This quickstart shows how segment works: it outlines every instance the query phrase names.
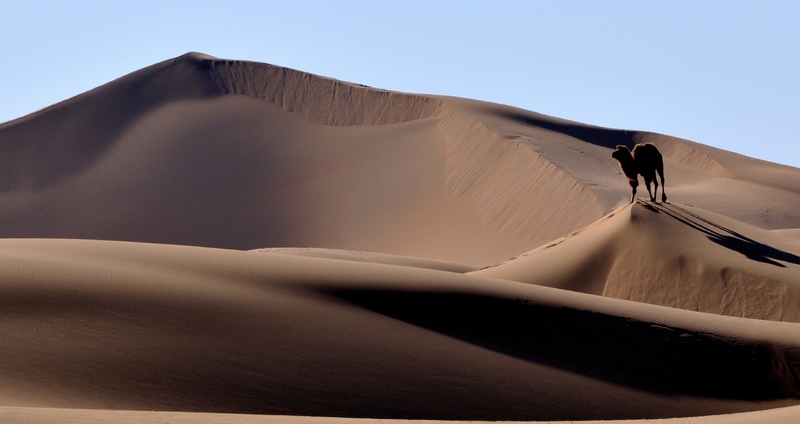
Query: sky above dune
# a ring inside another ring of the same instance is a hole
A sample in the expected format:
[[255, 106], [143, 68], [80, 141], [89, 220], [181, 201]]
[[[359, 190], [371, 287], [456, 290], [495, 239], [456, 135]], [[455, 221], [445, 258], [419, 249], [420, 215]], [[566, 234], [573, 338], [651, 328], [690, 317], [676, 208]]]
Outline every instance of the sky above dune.
[[684, 138], [761, 159], [800, 167], [800, 2], [792, 1], [426, 1], [134, 1], [30, 1], [0, 0], [0, 36], [4, 65], [0, 69], [0, 122], [7, 122], [86, 91], [141, 68], [194, 50], [221, 58], [263, 62], [384, 89], [415, 93], [448, 95], [500, 103], [576, 121], [607, 127], [651, 131]]

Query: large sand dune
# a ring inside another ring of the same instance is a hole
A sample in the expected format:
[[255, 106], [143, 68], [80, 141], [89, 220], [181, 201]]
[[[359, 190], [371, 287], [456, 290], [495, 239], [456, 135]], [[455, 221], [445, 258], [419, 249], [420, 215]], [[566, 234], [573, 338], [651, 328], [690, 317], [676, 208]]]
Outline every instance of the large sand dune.
[[327, 247], [436, 258], [481, 266], [519, 254], [594, 222], [626, 200], [628, 191], [607, 148], [619, 142], [654, 141], [667, 155], [668, 194], [685, 202], [768, 229], [800, 227], [796, 197], [800, 187], [797, 170], [745, 158], [682, 140], [651, 134], [594, 128], [499, 105], [464, 100], [386, 92], [263, 64], [225, 61], [189, 54], [136, 72], [50, 108], [0, 126], [0, 235], [8, 237], [57, 237], [140, 241], [245, 249], [268, 247]]
[[[232, 416], [216, 413], [261, 414], [246, 419], [280, 420], [288, 414], [313, 423], [316, 417], [476, 420], [604, 420], [713, 416], [696, 422], [799, 418], [800, 326], [800, 171], [664, 135], [593, 127], [506, 106], [463, 99], [385, 91], [260, 63], [221, 60], [192, 53], [144, 69], [0, 127], [0, 358], [0, 417], [21, 422], [156, 420], [150, 414], [118, 410], [157, 410], [198, 413], [162, 417], [200, 422], [224, 422]], [[630, 191], [611, 154], [614, 145], [653, 142], [665, 155], [668, 203], [628, 202]], [[768, 415], [725, 415], [778, 408]]]

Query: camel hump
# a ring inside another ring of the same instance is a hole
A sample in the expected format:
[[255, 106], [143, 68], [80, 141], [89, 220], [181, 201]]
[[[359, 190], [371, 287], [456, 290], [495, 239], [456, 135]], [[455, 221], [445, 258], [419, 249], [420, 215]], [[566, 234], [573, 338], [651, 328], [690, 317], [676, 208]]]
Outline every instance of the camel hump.
[[641, 143], [635, 145], [631, 153], [634, 159], [652, 164], [657, 164], [662, 162], [662, 156], [656, 147], [656, 146], [650, 143]]

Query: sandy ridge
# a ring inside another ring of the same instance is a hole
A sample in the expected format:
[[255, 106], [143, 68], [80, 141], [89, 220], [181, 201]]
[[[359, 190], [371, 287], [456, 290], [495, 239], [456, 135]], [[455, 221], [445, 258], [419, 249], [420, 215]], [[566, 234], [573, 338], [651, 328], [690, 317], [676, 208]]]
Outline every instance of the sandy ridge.
[[286, 68], [260, 63], [199, 58], [190, 53], [189, 58], [202, 61], [209, 67], [214, 80], [225, 94], [239, 94], [274, 102], [290, 112], [297, 112], [314, 122], [325, 125], [380, 125], [404, 122], [436, 116], [443, 104], [431, 97], [387, 91], [348, 83]]

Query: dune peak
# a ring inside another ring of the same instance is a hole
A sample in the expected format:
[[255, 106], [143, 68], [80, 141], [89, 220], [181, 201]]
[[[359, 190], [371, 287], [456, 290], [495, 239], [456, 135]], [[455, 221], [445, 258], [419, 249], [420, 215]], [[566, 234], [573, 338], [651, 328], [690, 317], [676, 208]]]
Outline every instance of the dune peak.
[[184, 57], [199, 61], [217, 61], [221, 59], [204, 53], [193, 51], [189, 51], [180, 57]]

